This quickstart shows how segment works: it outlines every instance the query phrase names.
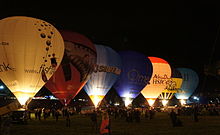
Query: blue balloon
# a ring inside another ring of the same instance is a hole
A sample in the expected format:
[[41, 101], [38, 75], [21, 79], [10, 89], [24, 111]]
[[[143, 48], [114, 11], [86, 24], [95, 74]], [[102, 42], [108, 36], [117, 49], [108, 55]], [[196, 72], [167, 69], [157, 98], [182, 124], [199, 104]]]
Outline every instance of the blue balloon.
[[[95, 106], [98, 104], [111, 88], [118, 78], [121, 72], [121, 58], [119, 54], [111, 48], [107, 46], [101, 45], [95, 45], [97, 53], [97, 62], [95, 66], [94, 72], [92, 74], [90, 78], [84, 87], [84, 89], [86, 92], [90, 97], [95, 105]], [[96, 98], [99, 98], [100, 101], [96, 101], [99, 100]]]
[[119, 78], [113, 86], [119, 95], [122, 99], [127, 98], [135, 99], [140, 93], [143, 88], [148, 84], [152, 75], [153, 68], [152, 65], [151, 61], [148, 58], [148, 57], [141, 53], [133, 51], [120, 51], [119, 54], [121, 56], [122, 60], [122, 71]]
[[172, 78], [182, 78], [182, 76], [180, 72], [175, 68], [171, 67], [171, 72], [172, 70], [171, 77]]
[[183, 79], [183, 81], [180, 89], [182, 89], [179, 92], [175, 93], [176, 98], [179, 99], [187, 99], [192, 95], [194, 91], [197, 87], [199, 82], [199, 78], [197, 73], [191, 69], [187, 68], [178, 68], [176, 69], [180, 72]]

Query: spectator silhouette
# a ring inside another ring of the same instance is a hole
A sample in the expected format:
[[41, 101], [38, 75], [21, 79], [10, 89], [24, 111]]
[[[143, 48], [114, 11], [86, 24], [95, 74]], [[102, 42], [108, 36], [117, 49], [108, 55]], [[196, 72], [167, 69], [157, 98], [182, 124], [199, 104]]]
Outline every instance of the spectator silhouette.
[[177, 116], [177, 115], [174, 111], [173, 109], [170, 114], [170, 116], [172, 123], [173, 127], [180, 126], [182, 126], [182, 122], [181, 121]]
[[90, 114], [90, 118], [92, 122], [92, 129], [96, 131], [97, 131], [98, 127], [97, 122], [97, 114], [95, 110]]

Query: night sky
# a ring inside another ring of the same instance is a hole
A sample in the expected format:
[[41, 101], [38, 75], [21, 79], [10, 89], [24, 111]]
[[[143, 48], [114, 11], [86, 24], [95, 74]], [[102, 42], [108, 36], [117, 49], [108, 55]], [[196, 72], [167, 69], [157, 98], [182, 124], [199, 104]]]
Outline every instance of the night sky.
[[164, 1], [163, 2], [157, 1], [154, 3], [141, 3], [137, 4], [133, 3], [122, 3], [124, 4], [104, 2], [97, 4], [84, 3], [80, 4], [72, 2], [73, 3], [66, 3], [62, 1], [44, 4], [44, 2], [26, 3], [9, 1], [5, 4], [1, 4], [0, 15], [0, 19], [10, 16], [19, 15], [28, 16], [42, 19], [54, 25], [58, 29], [66, 29], [81, 33], [91, 39], [93, 43], [106, 45], [117, 51], [124, 50], [133, 50], [144, 53], [147, 56], [154, 56], [162, 58], [168, 61], [174, 68], [183, 67], [191, 68], [197, 72], [202, 79], [203, 77], [203, 70], [204, 64], [220, 59], [219, 34], [218, 36], [220, 17], [218, 2], [205, 0], [191, 2], [194, 0], [178, 0], [170, 2]]

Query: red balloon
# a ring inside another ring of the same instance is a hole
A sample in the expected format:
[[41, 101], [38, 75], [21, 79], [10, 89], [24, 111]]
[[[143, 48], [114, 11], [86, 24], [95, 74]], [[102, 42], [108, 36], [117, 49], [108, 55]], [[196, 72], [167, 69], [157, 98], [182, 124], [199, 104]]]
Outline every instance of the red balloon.
[[57, 70], [47, 83], [45, 85], [54, 95], [56, 97], [60, 100], [62, 104], [67, 105], [80, 91], [86, 83], [94, 69], [94, 65], [96, 62], [96, 56], [97, 58], [96, 50], [94, 45], [88, 38], [81, 34], [75, 32], [67, 31], [60, 31], [60, 32], [63, 37], [65, 45], [65, 50], [63, 59], [61, 64]]

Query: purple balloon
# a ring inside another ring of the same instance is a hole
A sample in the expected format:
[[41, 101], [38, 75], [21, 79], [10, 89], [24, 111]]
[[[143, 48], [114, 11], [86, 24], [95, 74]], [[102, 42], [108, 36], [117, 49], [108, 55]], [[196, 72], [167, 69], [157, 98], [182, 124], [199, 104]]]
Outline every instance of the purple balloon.
[[152, 75], [153, 68], [152, 65], [151, 61], [148, 58], [148, 57], [141, 53], [133, 51], [121, 51], [119, 52], [118, 52], [121, 57], [122, 61], [122, 68], [121, 73], [118, 80], [116, 82], [113, 87], [115, 87], [114, 88], [122, 99], [127, 98], [135, 99], [140, 93], [143, 88], [148, 84]]

